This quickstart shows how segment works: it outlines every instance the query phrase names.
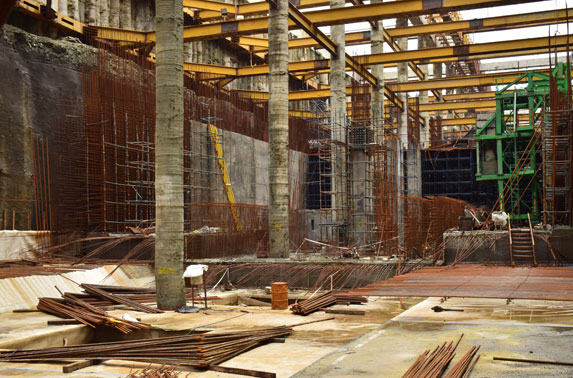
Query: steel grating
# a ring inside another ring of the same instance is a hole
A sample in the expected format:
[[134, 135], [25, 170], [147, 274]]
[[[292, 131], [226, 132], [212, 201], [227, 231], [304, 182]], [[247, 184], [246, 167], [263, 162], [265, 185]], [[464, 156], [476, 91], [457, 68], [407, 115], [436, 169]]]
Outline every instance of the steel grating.
[[399, 276], [352, 291], [349, 295], [403, 297], [464, 297], [518, 299], [573, 301], [573, 267], [495, 267], [479, 265], [465, 265], [467, 266], [428, 267], [414, 272]]

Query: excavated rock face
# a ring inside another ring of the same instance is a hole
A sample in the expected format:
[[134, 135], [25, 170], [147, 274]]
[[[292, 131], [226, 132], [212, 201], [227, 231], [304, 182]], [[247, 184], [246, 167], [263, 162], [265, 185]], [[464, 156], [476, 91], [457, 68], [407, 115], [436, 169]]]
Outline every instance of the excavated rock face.
[[32, 136], [50, 136], [52, 123], [60, 116], [62, 111], [61, 104], [64, 99], [81, 99], [82, 68], [95, 62], [95, 49], [82, 44], [65, 40], [55, 40], [30, 34], [6, 24], [0, 31], [0, 109], [0, 211], [5, 210], [9, 213], [8, 222], [11, 229], [11, 211], [16, 211], [16, 229], [27, 229], [27, 211], [34, 211]]

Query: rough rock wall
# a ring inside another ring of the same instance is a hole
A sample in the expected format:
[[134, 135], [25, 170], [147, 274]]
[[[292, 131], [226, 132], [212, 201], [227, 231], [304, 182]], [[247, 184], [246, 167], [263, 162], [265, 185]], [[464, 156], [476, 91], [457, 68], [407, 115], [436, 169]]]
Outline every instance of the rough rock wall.
[[16, 229], [27, 229], [27, 211], [33, 212], [34, 188], [33, 176], [32, 145], [33, 137], [50, 136], [50, 125], [47, 120], [56, 119], [60, 110], [58, 106], [64, 99], [81, 97], [81, 67], [92, 59], [95, 50], [82, 44], [64, 41], [56, 41], [26, 33], [6, 24], [0, 32], [0, 107], [0, 210], [7, 210], [11, 221], [11, 212], [16, 211]]

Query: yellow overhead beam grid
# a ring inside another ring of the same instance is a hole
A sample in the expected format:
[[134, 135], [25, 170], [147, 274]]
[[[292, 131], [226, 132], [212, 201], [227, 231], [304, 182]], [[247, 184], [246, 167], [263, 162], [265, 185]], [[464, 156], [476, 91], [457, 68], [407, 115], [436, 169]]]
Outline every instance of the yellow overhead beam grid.
[[[514, 15], [477, 19], [462, 21], [455, 21], [417, 25], [399, 28], [384, 28], [385, 31], [391, 39], [429, 34], [442, 34], [450, 32], [477, 32], [546, 25], [561, 23], [567, 20], [567, 9], [556, 10]], [[352, 32], [346, 33], [346, 45], [356, 45], [370, 43], [370, 31]], [[321, 47], [313, 38], [304, 38], [294, 38], [289, 40], [289, 49]], [[268, 50], [268, 40], [264, 38], [243, 39], [241, 36], [239, 43], [255, 47], [254, 52], [263, 52]]]
[[[523, 70], [510, 72], [462, 76], [422, 81], [415, 81], [402, 83], [392, 82], [386, 83], [384, 86], [389, 88], [394, 92], [410, 92], [432, 89], [450, 89], [466, 87], [498, 85], [502, 85], [510, 83], [517, 79], [524, 74]], [[302, 91], [293, 91], [289, 92], [289, 101], [296, 101], [328, 98], [330, 95], [330, 88], [323, 88], [321, 89]], [[490, 100], [492, 92], [485, 92], [485, 96], [480, 96], [484, 93], [448, 95], [443, 96], [445, 100], [463, 100], [470, 99], [474, 100], [478, 97]], [[268, 100], [268, 92], [262, 91], [238, 90], [239, 94], [243, 96], [264, 101]], [[352, 88], [347, 86], [346, 92], [349, 97], [352, 93]], [[548, 74], [548, 70], [543, 70], [540, 73]], [[368, 86], [364, 90], [369, 91]]]
[[[552, 37], [532, 38], [526, 39], [449, 47], [445, 47], [359, 56], [353, 57], [357, 62], [365, 67], [369, 67], [375, 64], [382, 64], [389, 65], [405, 61], [427, 62], [431, 63], [441, 61], [451, 61], [490, 56], [494, 54], [498, 56], [502, 55], [513, 56], [526, 55], [543, 51], [547, 51], [548, 47], [563, 49], [567, 47], [569, 37], [565, 35]], [[263, 75], [268, 74], [268, 65], [258, 65], [235, 68], [235, 73], [231, 74], [228, 67], [223, 68], [225, 72], [216, 72], [219, 66], [198, 65], [197, 72], [218, 73], [237, 77]], [[330, 62], [327, 58], [322, 60], [289, 62], [289, 72], [302, 74], [327, 72], [330, 67]], [[413, 90], [434, 90], [430, 85], [426, 87]], [[466, 79], [471, 76], [466, 76], [462, 80]], [[426, 80], [420, 83], [430, 82]], [[485, 85], [480, 83], [474, 85]]]
[[[289, 1], [289, 19], [293, 20], [296, 24], [315, 40], [333, 56], [336, 56], [340, 54], [338, 46], [327, 36], [314, 25], [293, 5]], [[346, 66], [350, 68], [364, 79], [370, 84], [376, 87], [378, 86], [377, 79], [366, 69], [353, 58], [349, 54], [345, 54], [345, 60]], [[389, 93], [389, 99], [393, 102], [395, 102], [397, 106], [402, 107], [402, 104], [393, 93]]]
[[[269, 11], [269, 6], [268, 2], [264, 1], [240, 4], [234, 5], [234, 4], [208, 0], [183, 0], [184, 7], [192, 8], [198, 10], [197, 15], [199, 19], [204, 20], [220, 19], [223, 17], [221, 11], [224, 7], [227, 13], [227, 17], [232, 18], [238, 15], [247, 16], [251, 16], [259, 14], [267, 14]], [[299, 9], [306, 9], [330, 5], [330, 0], [295, 0], [290, 3], [294, 5]], [[346, 2], [351, 2], [350, 0], [346, 0]]]
[[[423, 0], [403, 0], [398, 1], [330, 9], [310, 11], [305, 14], [309, 21], [317, 26], [344, 24], [367, 21], [372, 21], [400, 17], [407, 17], [435, 13], [439, 13], [469, 9], [475, 9], [496, 6], [534, 2], [541, 0], [440, 0], [433, 1]], [[268, 24], [268, 17], [255, 17], [246, 19], [215, 23], [189, 26], [184, 28], [184, 40], [189, 41], [194, 41], [221, 38], [234, 35], [247, 35], [267, 32]], [[292, 20], [289, 24], [289, 28], [296, 28], [296, 24]]]

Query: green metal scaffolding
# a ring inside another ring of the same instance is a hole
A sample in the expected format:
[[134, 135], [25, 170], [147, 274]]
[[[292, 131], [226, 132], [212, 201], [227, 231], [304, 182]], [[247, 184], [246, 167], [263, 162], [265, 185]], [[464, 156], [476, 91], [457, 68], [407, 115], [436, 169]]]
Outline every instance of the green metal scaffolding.
[[[551, 76], [536, 72], [528, 72], [496, 92], [496, 111], [494, 116], [476, 129], [475, 138], [478, 159], [476, 181], [496, 180], [499, 194], [498, 209], [509, 213], [512, 220], [525, 220], [530, 213], [532, 220], [536, 224], [540, 219], [542, 200], [542, 186], [540, 157], [541, 153], [541, 135], [543, 126], [546, 121], [546, 113], [549, 109], [549, 100]], [[568, 70], [566, 64], [560, 63], [552, 70], [551, 75], [557, 83], [558, 90], [562, 93], [567, 91]]]

